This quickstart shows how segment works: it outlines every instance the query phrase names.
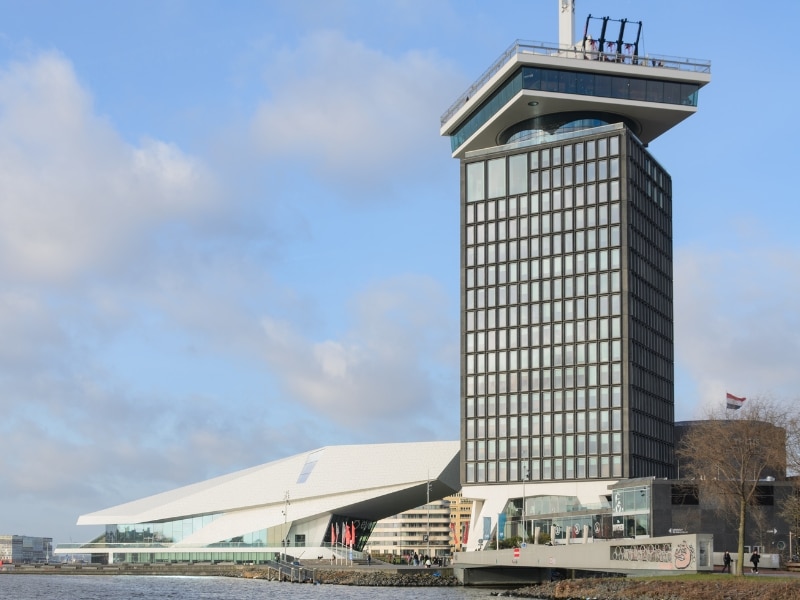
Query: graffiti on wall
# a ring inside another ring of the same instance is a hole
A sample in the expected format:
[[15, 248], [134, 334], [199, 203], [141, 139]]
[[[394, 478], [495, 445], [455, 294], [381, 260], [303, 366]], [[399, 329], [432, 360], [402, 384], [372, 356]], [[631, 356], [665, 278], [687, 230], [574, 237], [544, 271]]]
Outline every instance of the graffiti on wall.
[[688, 568], [695, 562], [695, 550], [692, 544], [684, 541], [676, 544], [669, 543], [624, 545], [615, 545], [611, 547], [611, 560], [615, 561], [636, 562], [648, 562], [666, 564], [671, 564], [676, 570], [683, 570]]

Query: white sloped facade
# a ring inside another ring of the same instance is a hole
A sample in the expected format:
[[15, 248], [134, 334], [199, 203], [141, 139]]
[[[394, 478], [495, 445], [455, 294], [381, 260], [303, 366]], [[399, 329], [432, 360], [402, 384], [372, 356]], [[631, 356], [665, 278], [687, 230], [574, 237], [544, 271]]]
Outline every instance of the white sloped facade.
[[[266, 560], [283, 550], [292, 555], [329, 556], [343, 541], [342, 528], [346, 523], [357, 530], [349, 546], [358, 551], [365, 544], [376, 521], [425, 503], [427, 483], [431, 484], [431, 498], [442, 498], [460, 489], [458, 466], [459, 442], [447, 441], [325, 447], [84, 515], [79, 517], [78, 525], [104, 525], [107, 533], [89, 544], [59, 545], [55, 553], [88, 553], [107, 556], [108, 562], [136, 559], [152, 562], [176, 560]], [[337, 544], [331, 544], [331, 527], [337, 532]]]

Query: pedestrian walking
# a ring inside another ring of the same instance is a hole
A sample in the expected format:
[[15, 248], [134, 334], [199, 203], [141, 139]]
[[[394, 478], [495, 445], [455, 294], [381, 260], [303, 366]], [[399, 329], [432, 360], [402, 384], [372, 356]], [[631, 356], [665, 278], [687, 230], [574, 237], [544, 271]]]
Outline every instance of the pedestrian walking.
[[730, 553], [726, 550], [724, 554], [723, 561], [723, 566], [722, 573], [728, 572], [729, 574], [731, 571], [731, 567], [732, 559]]
[[751, 555], [750, 560], [753, 566], [752, 572], [758, 575], [758, 566], [760, 559], [760, 555], [757, 547]]

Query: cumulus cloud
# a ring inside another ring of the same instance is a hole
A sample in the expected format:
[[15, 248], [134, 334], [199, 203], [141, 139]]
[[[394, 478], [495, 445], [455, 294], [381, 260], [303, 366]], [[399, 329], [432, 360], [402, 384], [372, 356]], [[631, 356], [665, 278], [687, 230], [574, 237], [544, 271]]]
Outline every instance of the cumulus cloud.
[[[10, 492], [9, 509], [54, 529], [41, 535], [64, 529], [57, 521], [138, 497], [332, 442], [457, 438], [458, 392], [457, 324], [442, 288], [431, 280], [411, 275], [368, 285], [352, 299], [344, 331], [336, 330], [341, 289], [332, 307], [319, 308], [333, 293], [320, 297], [264, 262], [260, 187], [241, 197], [240, 181], [227, 181], [226, 219], [247, 221], [247, 236], [207, 217], [222, 213], [216, 181], [202, 161], [166, 140], [126, 140], [110, 119], [100, 115], [69, 61], [54, 52], [0, 67], [0, 335], [5, 341], [0, 350], [0, 434], [10, 447], [23, 447], [36, 440], [34, 449], [0, 470], [0, 487]], [[298, 159], [327, 187], [331, 173], [354, 189], [377, 185], [398, 186], [397, 171], [426, 168], [426, 158], [415, 140], [435, 133], [440, 91], [426, 85], [444, 72], [432, 58], [416, 53], [394, 59], [332, 34], [323, 34], [280, 56], [274, 65], [275, 91], [254, 120], [268, 168]], [[307, 121], [302, 116], [316, 105], [304, 96], [320, 80], [330, 88], [334, 119], [321, 109]], [[288, 237], [297, 234], [281, 214], [271, 214], [268, 226]], [[310, 57], [324, 57], [319, 75], [298, 77]]]
[[158, 140], [145, 140], [135, 147], [124, 141], [107, 120], [93, 113], [92, 99], [79, 82], [70, 63], [61, 56], [53, 53], [39, 56], [27, 62], [14, 63], [0, 71], [0, 212], [0, 272], [20, 280], [58, 281], [84, 273], [89, 268], [107, 264], [131, 246], [145, 227], [204, 211], [209, 207], [209, 178], [197, 160], [185, 155], [174, 145]]
[[[23, 289], [0, 290], [0, 339], [5, 340], [0, 346], [0, 371], [7, 369], [17, 375], [30, 376], [30, 367], [34, 358], [41, 355], [55, 357], [65, 341], [49, 309], [38, 295]], [[0, 406], [3, 406], [3, 401], [0, 397]]]
[[316, 32], [303, 39], [296, 48], [284, 49], [267, 68], [267, 84], [272, 95], [259, 106], [252, 128], [258, 144], [268, 158], [301, 157], [306, 168], [316, 174], [355, 190], [376, 192], [383, 185], [382, 193], [372, 198], [386, 197], [393, 184], [405, 172], [413, 171], [416, 177], [429, 172], [431, 162], [443, 157], [441, 146], [435, 144], [439, 115], [452, 98], [452, 90], [459, 87], [454, 74], [435, 56], [413, 51], [399, 57], [392, 57], [348, 39], [335, 32]]
[[74, 541], [87, 541], [94, 533], [83, 527], [71, 527], [79, 515], [157, 493], [318, 446], [319, 429], [301, 417], [269, 423], [260, 411], [221, 410], [216, 401], [197, 397], [175, 402], [158, 402], [151, 399], [126, 395], [120, 390], [106, 390], [94, 413], [65, 402], [63, 414], [45, 413], [37, 408], [4, 410], [0, 430], [6, 448], [16, 448], [12, 460], [5, 460], [0, 471], [0, 485], [4, 491], [5, 528], [13, 525], [16, 532], [28, 535], [56, 536], [57, 544], [68, 541], [65, 531], [75, 536]]
[[696, 388], [696, 397], [705, 406], [719, 406], [726, 391], [747, 396], [770, 396], [785, 401], [796, 401], [800, 387], [800, 371], [796, 368], [800, 358], [800, 281], [800, 253], [796, 248], [740, 243], [732, 250], [693, 246], [682, 249], [676, 254], [675, 283], [676, 365], [688, 374]]
[[[41, 507], [34, 517], [49, 525], [43, 514], [63, 516], [67, 504], [73, 520], [90, 497], [105, 499], [194, 474], [200, 479], [218, 464], [209, 459], [220, 445], [211, 439], [230, 440], [231, 421], [218, 417], [211, 426], [201, 419], [183, 421], [186, 440], [155, 426], [187, 408], [180, 401], [166, 405], [164, 391], [148, 396], [135, 391], [113, 364], [103, 365], [112, 338], [147, 314], [133, 302], [148, 296], [140, 290], [134, 298], [129, 273], [156, 255], [163, 260], [163, 230], [209, 216], [217, 207], [214, 180], [201, 162], [167, 141], [148, 139], [129, 143], [109, 120], [97, 114], [90, 94], [80, 83], [69, 61], [55, 52], [0, 66], [0, 336], [4, 340], [0, 352], [0, 435], [10, 448], [26, 448], [0, 469], [0, 486], [8, 492], [8, 509], [31, 512], [30, 505]], [[226, 460], [245, 459], [246, 451], [231, 443]], [[114, 482], [122, 471], [135, 480], [117, 487]], [[207, 460], [187, 468], [193, 454]], [[249, 434], [243, 426], [238, 437], [246, 445]]]
[[[457, 329], [446, 309], [443, 291], [429, 279], [404, 276], [376, 284], [359, 294], [352, 306], [352, 328], [338, 339], [314, 340], [302, 336], [291, 324], [266, 317], [262, 319], [266, 357], [279, 375], [287, 395], [303, 406], [331, 421], [351, 427], [375, 427], [378, 434], [385, 435], [385, 424], [390, 421], [398, 439], [419, 439], [420, 433], [413, 425], [421, 421], [435, 421], [436, 414], [449, 414], [447, 430], [456, 435], [453, 412], [458, 406], [458, 374]], [[432, 437], [441, 437], [441, 431]]]

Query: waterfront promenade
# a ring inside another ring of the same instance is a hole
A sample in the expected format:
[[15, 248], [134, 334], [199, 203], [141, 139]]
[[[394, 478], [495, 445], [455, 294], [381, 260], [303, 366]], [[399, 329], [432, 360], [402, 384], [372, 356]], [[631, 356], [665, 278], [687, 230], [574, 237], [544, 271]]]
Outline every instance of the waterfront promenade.
[[116, 575], [137, 576], [193, 576], [228, 577], [282, 581], [347, 585], [408, 587], [419, 586], [447, 586], [460, 585], [451, 568], [427, 568], [411, 566], [395, 565], [375, 561], [369, 566], [361, 564], [344, 565], [322, 560], [310, 560], [298, 565], [249, 565], [198, 563], [119, 564], [105, 565], [82, 563], [7, 565], [0, 567], [0, 575], [57, 575], [112, 576]]

